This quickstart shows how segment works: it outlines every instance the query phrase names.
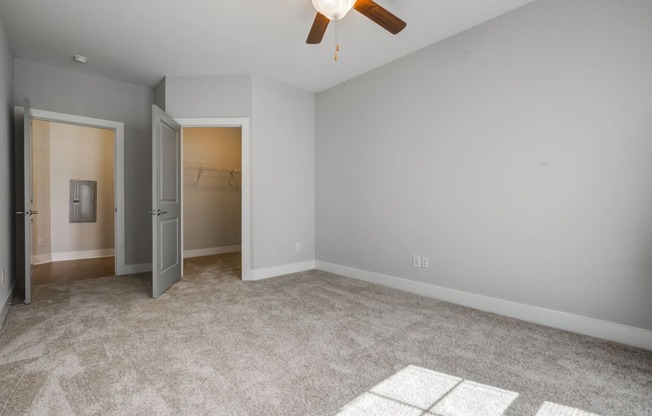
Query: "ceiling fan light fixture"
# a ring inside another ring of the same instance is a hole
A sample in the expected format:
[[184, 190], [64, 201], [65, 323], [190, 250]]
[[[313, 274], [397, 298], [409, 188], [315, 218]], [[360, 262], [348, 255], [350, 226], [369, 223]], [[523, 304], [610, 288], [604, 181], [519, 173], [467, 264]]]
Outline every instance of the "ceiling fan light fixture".
[[323, 15], [329, 18], [330, 20], [335, 21], [342, 19], [353, 7], [356, 1], [357, 0], [312, 0], [313, 5], [318, 12]]

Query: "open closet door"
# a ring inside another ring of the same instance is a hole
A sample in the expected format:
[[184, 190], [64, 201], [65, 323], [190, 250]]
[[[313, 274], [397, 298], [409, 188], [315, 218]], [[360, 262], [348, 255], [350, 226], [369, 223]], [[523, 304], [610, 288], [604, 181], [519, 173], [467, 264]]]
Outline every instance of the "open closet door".
[[152, 182], [153, 189], [152, 194], [153, 200], [152, 211], [148, 212], [152, 215], [153, 249], [152, 270], [152, 279], [153, 297], [157, 298], [181, 278], [181, 175], [181, 127], [169, 116], [154, 104], [152, 115], [152, 130], [153, 134], [152, 147], [153, 151], [152, 164], [153, 169]]
[[30, 304], [32, 300], [32, 215], [39, 213], [32, 210], [33, 199], [32, 184], [32, 148], [32, 115], [29, 100], [24, 98], [22, 132], [19, 131], [16, 137], [16, 219], [16, 266], [19, 285], [24, 289], [24, 299], [26, 304]]

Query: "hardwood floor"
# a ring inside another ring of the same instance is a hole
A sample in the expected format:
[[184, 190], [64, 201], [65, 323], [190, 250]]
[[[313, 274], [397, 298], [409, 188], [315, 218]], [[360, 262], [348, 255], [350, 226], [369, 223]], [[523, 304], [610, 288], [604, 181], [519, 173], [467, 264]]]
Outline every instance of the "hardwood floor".
[[101, 258], [78, 260], [54, 262], [37, 265], [34, 266], [32, 272], [32, 281], [34, 286], [65, 283], [80, 280], [111, 276], [115, 276], [114, 257], [105, 257]]

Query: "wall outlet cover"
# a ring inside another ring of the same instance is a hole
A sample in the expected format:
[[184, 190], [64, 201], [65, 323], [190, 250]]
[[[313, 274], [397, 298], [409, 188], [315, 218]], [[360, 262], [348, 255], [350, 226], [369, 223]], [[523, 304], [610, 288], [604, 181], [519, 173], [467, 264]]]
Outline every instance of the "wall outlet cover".
[[302, 251], [301, 250], [301, 243], [299, 242], [298, 241], [295, 245], [295, 250], [298, 252]]
[[428, 268], [429, 266], [429, 258], [427, 257], [422, 257], [421, 260], [421, 266], [424, 268]]
[[421, 267], [421, 257], [418, 255], [413, 255], [413, 267]]

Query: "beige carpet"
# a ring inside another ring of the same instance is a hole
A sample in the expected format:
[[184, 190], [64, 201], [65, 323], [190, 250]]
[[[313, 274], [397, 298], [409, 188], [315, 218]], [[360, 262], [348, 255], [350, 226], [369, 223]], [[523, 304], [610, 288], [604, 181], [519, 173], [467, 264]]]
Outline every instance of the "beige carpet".
[[86, 280], [36, 288], [34, 305], [13, 307], [0, 334], [0, 415], [335, 415], [388, 378], [411, 366], [512, 393], [505, 416], [548, 414], [566, 406], [605, 416], [652, 415], [652, 352], [641, 350], [494, 315], [321, 272], [313, 271], [257, 282], [239, 281], [238, 256], [231, 254], [192, 260], [186, 264], [186, 277], [156, 301], [149, 298], [150, 286], [146, 276]]

